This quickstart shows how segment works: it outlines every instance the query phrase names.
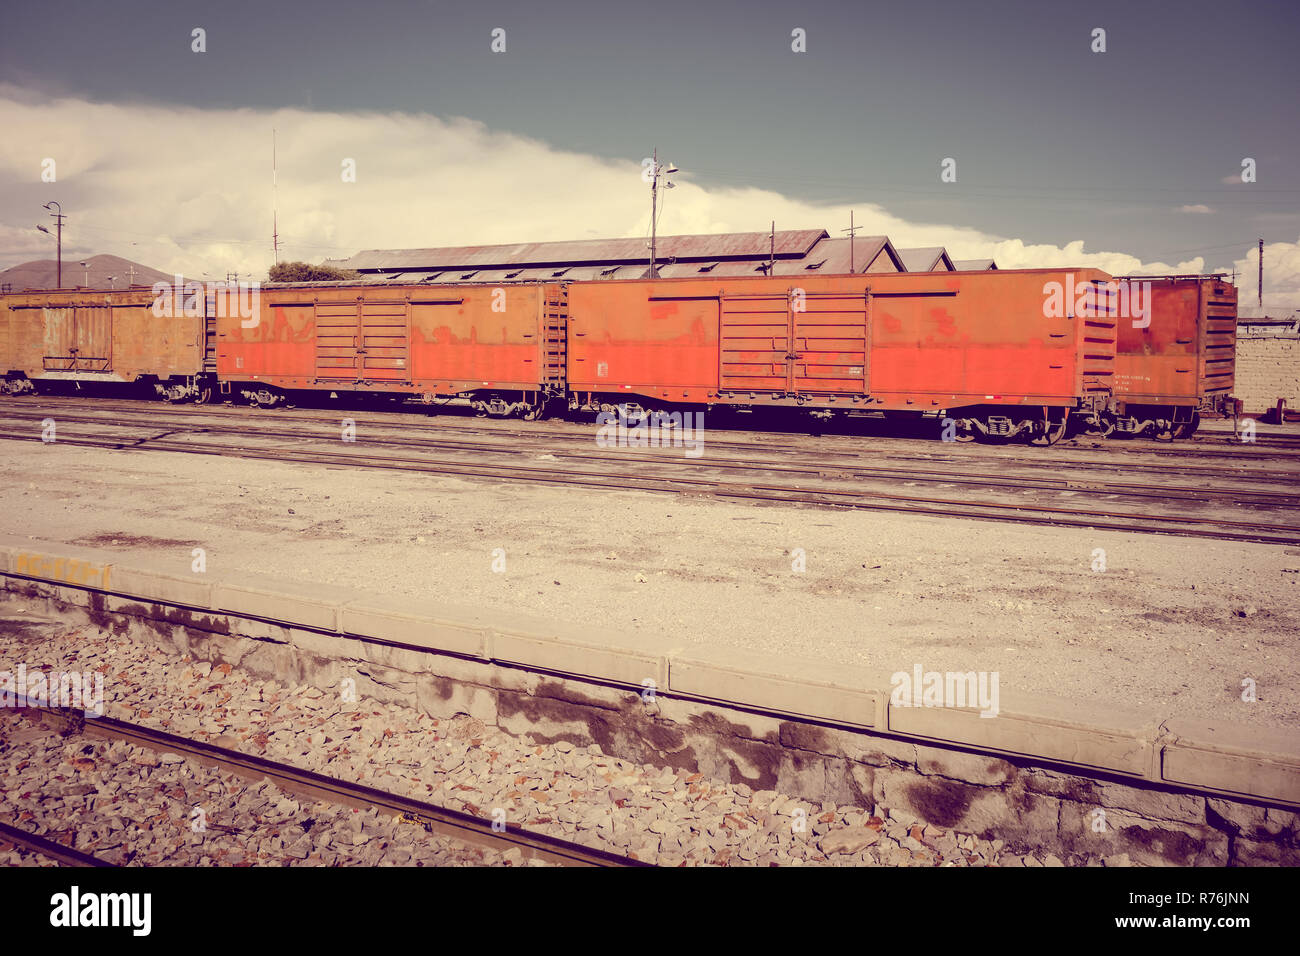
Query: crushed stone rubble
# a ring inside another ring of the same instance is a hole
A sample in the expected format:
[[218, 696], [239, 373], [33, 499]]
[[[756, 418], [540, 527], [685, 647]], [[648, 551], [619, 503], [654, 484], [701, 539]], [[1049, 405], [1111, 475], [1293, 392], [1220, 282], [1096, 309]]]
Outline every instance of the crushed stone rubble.
[[[598, 746], [514, 737], [465, 714], [443, 721], [405, 706], [346, 701], [334, 690], [261, 679], [231, 667], [179, 656], [129, 637], [83, 627], [41, 637], [39, 643], [0, 633], [0, 671], [15, 665], [104, 673], [104, 714], [476, 815], [580, 843], [660, 865], [1130, 866], [1126, 853], [1110, 857], [1014, 853], [1003, 842], [932, 826], [901, 810], [815, 803], [789, 795], [605, 755]], [[518, 864], [520, 853], [442, 846], [420, 827], [383, 815], [320, 804], [306, 806], [274, 787], [122, 743], [36, 732], [17, 736], [8, 727], [0, 737], [0, 788], [11, 819], [48, 837], [75, 833], [75, 848], [129, 863], [311, 865]], [[191, 814], [194, 806], [205, 806], [208, 821], [231, 829], [191, 834]], [[9, 850], [9, 862], [26, 862], [25, 854]]]
[[[181, 757], [122, 742], [76, 735], [64, 736], [41, 724], [38, 716], [9, 715], [0, 744], [0, 786], [11, 825], [117, 865], [425, 866], [518, 864], [523, 853], [462, 844], [425, 831], [422, 826], [371, 809], [363, 811], [316, 801], [305, 801], [265, 780], [258, 782]], [[0, 838], [0, 862], [9, 865], [56, 865], [53, 859]]]

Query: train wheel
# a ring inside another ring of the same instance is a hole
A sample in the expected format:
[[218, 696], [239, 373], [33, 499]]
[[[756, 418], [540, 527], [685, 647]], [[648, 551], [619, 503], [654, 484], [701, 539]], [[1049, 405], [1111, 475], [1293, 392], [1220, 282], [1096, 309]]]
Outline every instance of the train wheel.
[[1050, 411], [1046, 410], [1042, 421], [1035, 424], [1030, 443], [1037, 446], [1046, 447], [1056, 444], [1065, 436], [1069, 421], [1069, 411], [1062, 408], [1060, 421], [1052, 422], [1050, 418]]
[[1174, 408], [1169, 408], [1169, 419], [1159, 418], [1153, 421], [1149, 427], [1151, 437], [1156, 441], [1164, 443], [1172, 443], [1178, 435], [1180, 424], [1177, 420], [1178, 409]]
[[1173, 437], [1180, 440], [1190, 438], [1197, 431], [1200, 421], [1200, 413], [1194, 410], [1191, 421], [1177, 424], [1174, 428]]
[[977, 439], [976, 429], [970, 425], [968, 418], [956, 420], [949, 418], [944, 418], [941, 424], [940, 437], [943, 442], [952, 442], [969, 443]]
[[1086, 437], [1094, 437], [1107, 438], [1115, 431], [1115, 418], [1098, 414], [1095, 425], [1091, 420], [1081, 428], [1080, 433]]

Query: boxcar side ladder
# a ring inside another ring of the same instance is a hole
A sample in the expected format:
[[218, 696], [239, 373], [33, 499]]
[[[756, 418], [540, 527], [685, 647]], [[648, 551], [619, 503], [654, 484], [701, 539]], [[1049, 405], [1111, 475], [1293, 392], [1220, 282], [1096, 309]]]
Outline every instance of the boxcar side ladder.
[[543, 333], [543, 370], [542, 381], [548, 395], [558, 398], [564, 397], [567, 391], [567, 329], [569, 312], [567, 283], [546, 287], [544, 294]]

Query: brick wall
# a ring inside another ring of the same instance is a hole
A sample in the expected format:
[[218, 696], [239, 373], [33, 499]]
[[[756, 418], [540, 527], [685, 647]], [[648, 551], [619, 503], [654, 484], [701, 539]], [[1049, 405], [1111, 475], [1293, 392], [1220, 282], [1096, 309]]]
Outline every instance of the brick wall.
[[1274, 406], [1279, 398], [1285, 399], [1289, 409], [1300, 409], [1300, 332], [1292, 330], [1283, 331], [1265, 330], [1248, 332], [1239, 327], [1237, 344], [1234, 395], [1243, 400], [1245, 413], [1250, 414], [1257, 413]]

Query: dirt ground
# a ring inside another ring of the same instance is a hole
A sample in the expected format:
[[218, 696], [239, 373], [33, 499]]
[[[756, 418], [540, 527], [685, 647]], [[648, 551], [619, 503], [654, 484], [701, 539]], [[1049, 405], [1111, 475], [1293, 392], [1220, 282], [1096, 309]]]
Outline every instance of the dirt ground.
[[[1300, 728], [1300, 549], [1153, 535], [1011, 525], [962, 519], [763, 505], [644, 493], [611, 492], [141, 451], [122, 452], [4, 441], [0, 475], [0, 532], [166, 558], [188, 574], [194, 546], [206, 549], [210, 576], [234, 569], [395, 594], [501, 607], [623, 632], [662, 633], [776, 653], [858, 663], [889, 671], [998, 670], [1002, 688], [1196, 716]], [[1256, 682], [1258, 701], [1241, 700], [1246, 679]], [[494, 549], [505, 549], [505, 571], [493, 572]]]

